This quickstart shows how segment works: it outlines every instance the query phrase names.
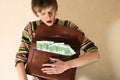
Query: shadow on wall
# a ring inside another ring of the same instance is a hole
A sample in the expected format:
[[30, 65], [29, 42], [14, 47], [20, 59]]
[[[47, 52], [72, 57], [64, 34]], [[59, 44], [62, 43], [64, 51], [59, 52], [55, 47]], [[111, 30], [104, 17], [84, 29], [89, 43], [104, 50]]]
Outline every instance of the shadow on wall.
[[[76, 14], [75, 17], [80, 20], [76, 20], [79, 24], [79, 21], [81, 26], [81, 22], [84, 27], [85, 26], [83, 29], [89, 38], [93, 40], [96, 44], [98, 46], [101, 57], [99, 61], [97, 62], [84, 67], [78, 68], [76, 79], [77, 80], [120, 80], [120, 77], [117, 75], [120, 75], [120, 73], [117, 71], [120, 70], [118, 67], [120, 65], [118, 61], [120, 54], [118, 54], [119, 51], [120, 53], [120, 47], [118, 44], [119, 40], [120, 42], [120, 37], [118, 40], [118, 34], [120, 34], [120, 31], [118, 31], [120, 27], [118, 27], [120, 26], [120, 22], [117, 22], [119, 18], [120, 20], [120, 1], [118, 0], [91, 0], [93, 1], [85, 0], [79, 0], [81, 1], [76, 0], [80, 3], [82, 3], [82, 4], [78, 6], [80, 14]], [[117, 25], [116, 29], [115, 27], [116, 21], [119, 26], [118, 25]], [[117, 31], [117, 33], [111, 33], [114, 32]], [[117, 44], [118, 46], [116, 46]], [[117, 51], [117, 54], [116, 52]]]

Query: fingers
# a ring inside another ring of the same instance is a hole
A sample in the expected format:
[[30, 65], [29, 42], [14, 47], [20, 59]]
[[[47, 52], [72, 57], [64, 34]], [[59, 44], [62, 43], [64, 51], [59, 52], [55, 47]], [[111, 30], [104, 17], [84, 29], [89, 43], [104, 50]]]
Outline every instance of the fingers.
[[55, 65], [51, 64], [44, 64], [41, 66], [45, 67], [41, 69], [42, 72], [48, 74], [55, 74], [56, 72]]
[[54, 58], [50, 58], [51, 61], [55, 63], [52, 64], [48, 63], [46, 63], [42, 65], [44, 67], [40, 70], [44, 73], [49, 74], [59, 74], [63, 72], [64, 72], [64, 67], [62, 66], [64, 66], [62, 61], [58, 59]]
[[57, 73], [55, 68], [43, 68], [41, 69], [43, 73], [50, 74], [56, 74]]
[[44, 64], [41, 66], [46, 67], [55, 67], [55, 65], [51, 64]]

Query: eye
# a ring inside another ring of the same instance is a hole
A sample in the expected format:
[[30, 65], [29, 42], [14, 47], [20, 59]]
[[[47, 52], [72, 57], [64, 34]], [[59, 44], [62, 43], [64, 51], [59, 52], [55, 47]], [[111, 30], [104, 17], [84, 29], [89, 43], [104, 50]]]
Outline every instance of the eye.
[[49, 11], [48, 14], [51, 14], [49, 15], [53, 14], [53, 11]]

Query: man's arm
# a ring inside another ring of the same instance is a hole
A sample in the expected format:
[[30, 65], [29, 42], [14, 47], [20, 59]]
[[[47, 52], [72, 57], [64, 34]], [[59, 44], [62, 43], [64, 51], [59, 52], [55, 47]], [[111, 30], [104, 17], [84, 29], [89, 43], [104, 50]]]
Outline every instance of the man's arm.
[[69, 68], [81, 67], [93, 62], [97, 61], [99, 58], [99, 53], [96, 51], [92, 51], [94, 52], [87, 52], [78, 58], [71, 60], [65, 62], [58, 59], [53, 58], [49, 58], [56, 61], [54, 64], [43, 64], [43, 66], [52, 66], [48, 68], [48, 67], [40, 69], [44, 72], [42, 73], [51, 74], [58, 74], [62, 73], [66, 70], [71, 69]]
[[25, 70], [25, 66], [24, 66], [27, 60], [29, 52], [29, 46], [32, 40], [32, 34], [31, 36], [32, 32], [31, 34], [32, 30], [31, 32], [31, 26], [29, 22], [25, 27], [22, 33], [22, 38], [20, 46], [18, 52], [16, 54], [15, 62], [16, 62], [15, 66], [17, 70], [18, 74], [19, 80], [27, 80], [27, 76]]
[[19, 80], [28, 80], [27, 77], [25, 70], [24, 63], [23, 62], [19, 62], [16, 66], [17, 72], [18, 72], [18, 76]]
[[92, 51], [94, 52], [87, 52], [83, 55], [78, 58], [65, 62], [66, 66], [67, 64], [67, 69], [73, 68], [76, 67], [81, 67], [93, 62], [97, 61], [99, 58], [99, 53], [96, 51]]

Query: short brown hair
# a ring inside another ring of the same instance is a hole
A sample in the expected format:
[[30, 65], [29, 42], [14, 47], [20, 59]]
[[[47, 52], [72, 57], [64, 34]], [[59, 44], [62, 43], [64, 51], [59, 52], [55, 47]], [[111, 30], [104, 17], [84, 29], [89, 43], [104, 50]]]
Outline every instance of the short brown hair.
[[34, 7], [35, 8], [36, 7], [41, 9], [41, 10], [46, 8], [52, 6], [57, 10], [58, 9], [58, 5], [56, 0], [32, 0], [31, 3], [31, 7], [33, 12], [36, 14]]

